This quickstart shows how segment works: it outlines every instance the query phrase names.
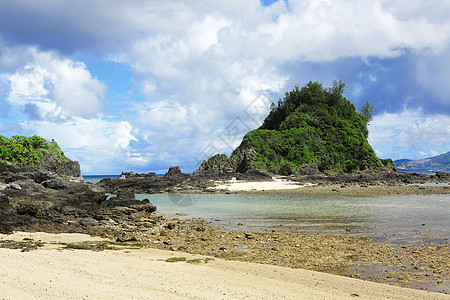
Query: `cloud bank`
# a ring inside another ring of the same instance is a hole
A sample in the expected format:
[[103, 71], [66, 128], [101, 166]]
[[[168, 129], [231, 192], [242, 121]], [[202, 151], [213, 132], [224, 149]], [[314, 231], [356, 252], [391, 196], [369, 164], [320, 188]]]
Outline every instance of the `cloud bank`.
[[[437, 1], [286, 1], [277, 1], [264, 5], [258, 1], [131, 1], [56, 1], [7, 0], [0, 3], [0, 85], [1, 129], [5, 134], [35, 133], [57, 140], [74, 158], [80, 160], [84, 173], [119, 173], [123, 170], [162, 171], [174, 164], [180, 164], [185, 171], [193, 171], [211, 146], [217, 151], [229, 153], [234, 145], [224, 142], [223, 131], [237, 124], [243, 128], [252, 129], [258, 126], [245, 111], [263, 91], [275, 102], [296, 85], [303, 85], [310, 80], [317, 80], [329, 86], [333, 80], [343, 79], [348, 82], [346, 96], [358, 107], [368, 100], [375, 104], [376, 117], [370, 126], [370, 141], [379, 154], [395, 158], [415, 156], [449, 148], [448, 119], [450, 112], [450, 92], [446, 83], [449, 76], [450, 5]], [[126, 84], [115, 81], [123, 69], [111, 69], [110, 63], [127, 68]], [[237, 141], [246, 133], [238, 129]]]

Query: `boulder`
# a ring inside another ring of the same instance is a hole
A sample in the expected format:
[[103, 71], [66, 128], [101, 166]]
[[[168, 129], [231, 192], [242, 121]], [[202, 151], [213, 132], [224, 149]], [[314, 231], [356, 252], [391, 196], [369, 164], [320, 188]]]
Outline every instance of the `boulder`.
[[16, 213], [14, 209], [12, 207], [8, 197], [4, 194], [0, 194], [0, 215], [11, 215]]
[[128, 171], [130, 172], [122, 172], [122, 173], [119, 177], [119, 179], [137, 178], [148, 178], [146, 177], [156, 178], [157, 176], [155, 172], [150, 172], [145, 174], [143, 173], [135, 173], [132, 171]]
[[189, 176], [186, 174], [182, 173], [179, 166], [171, 166], [167, 172], [164, 176], [165, 179], [185, 179]]

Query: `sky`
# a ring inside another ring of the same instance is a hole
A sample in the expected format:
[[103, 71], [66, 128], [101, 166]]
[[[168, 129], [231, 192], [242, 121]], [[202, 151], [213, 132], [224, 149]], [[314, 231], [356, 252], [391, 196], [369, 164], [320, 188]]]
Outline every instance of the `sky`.
[[375, 107], [374, 119], [369, 123], [369, 142], [380, 158], [419, 159], [447, 152], [450, 146], [450, 1], [441, 0], [319, 0], [279, 1], [237, 0], [219, 1], [137, 0], [133, 1], [111, 0], [0, 0], [0, 134], [7, 136], [37, 134], [49, 140], [55, 139], [69, 158], [80, 161], [82, 174], [119, 174], [123, 171], [164, 173], [171, 165], [179, 165], [183, 172], [190, 173], [212, 154], [223, 153], [229, 155], [240, 142], [245, 133], [260, 126], [272, 102], [276, 102], [296, 86], [303, 86], [310, 81], [317, 81], [330, 88], [334, 81], [344, 80], [347, 84], [344, 96], [358, 108], [369, 100]]

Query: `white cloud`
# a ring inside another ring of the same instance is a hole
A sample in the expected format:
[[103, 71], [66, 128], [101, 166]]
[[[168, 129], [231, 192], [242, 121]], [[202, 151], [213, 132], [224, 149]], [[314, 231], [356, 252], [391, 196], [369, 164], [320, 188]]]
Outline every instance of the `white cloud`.
[[96, 118], [87, 119], [80, 117], [73, 117], [72, 119], [58, 124], [56, 127], [54, 123], [47, 121], [27, 121], [21, 123], [22, 128], [27, 131], [57, 141], [60, 146], [68, 157], [72, 159], [79, 160], [84, 173], [99, 172], [119, 172], [123, 165], [144, 165], [148, 163], [148, 159], [145, 155], [131, 151], [130, 144], [132, 141], [136, 141], [135, 132], [130, 123], [123, 121], [109, 121]]
[[[136, 164], [157, 160], [170, 164], [192, 158], [210, 141], [221, 141], [216, 136], [237, 116], [246, 121], [250, 120], [243, 111], [261, 91], [279, 95], [292, 88], [291, 83], [303, 85], [302, 79], [323, 81], [323, 75], [316, 79], [305, 64], [315, 62], [323, 63], [351, 58], [393, 58], [408, 52], [430, 55], [431, 59], [418, 63], [416, 80], [423, 88], [437, 97], [431, 100], [445, 107], [449, 92], [445, 81], [450, 73], [442, 64], [448, 61], [445, 52], [450, 41], [450, 7], [444, 3], [414, 0], [393, 2], [384, 0], [368, 1], [280, 1], [263, 8], [259, 0], [239, 1], [127, 1], [66, 2], [17, 0], [7, 4], [0, 13], [0, 36], [13, 46], [7, 48], [0, 40], [0, 70], [2, 78], [10, 86], [9, 103], [28, 114], [29, 118], [46, 117], [45, 123], [33, 123], [44, 132], [55, 122], [60, 122], [61, 135], [74, 133], [79, 144], [94, 151], [73, 128], [88, 132], [86, 139], [105, 149], [108, 142], [119, 147], [117, 151]], [[373, 144], [414, 147], [421, 143], [441, 143], [448, 134], [444, 126], [436, 126], [433, 121], [448, 122], [444, 115], [426, 116], [420, 112], [406, 110], [398, 114], [378, 115], [369, 127]], [[137, 93], [145, 99], [121, 105], [118, 117], [128, 123], [129, 127], [113, 119], [103, 120], [101, 114], [105, 101], [106, 85], [92, 75], [85, 64], [66, 57], [74, 53], [105, 58], [131, 67], [134, 90], [130, 91], [130, 100]], [[367, 89], [363, 85], [355, 84], [352, 93], [357, 98]], [[106, 132], [97, 136], [86, 127], [97, 126]], [[326, 74], [327, 80], [339, 79], [340, 69], [332, 74]], [[380, 84], [382, 76], [369, 75], [370, 82]], [[140, 145], [133, 149], [128, 148], [135, 138]], [[49, 30], [48, 23], [59, 31]], [[110, 128], [120, 132], [114, 136]], [[26, 12], [28, 19], [20, 18]]]
[[439, 52], [445, 47], [449, 39], [450, 27], [450, 20], [442, 20], [438, 25], [422, 16], [410, 15], [403, 15], [400, 6], [394, 11], [387, 10], [383, 1], [310, 1], [290, 3], [290, 10], [282, 13], [278, 18], [278, 22], [273, 22], [261, 24], [257, 31], [253, 32], [252, 36], [256, 43], [265, 47], [259, 47], [258, 56], [270, 56], [278, 60], [329, 61], [347, 57], [365, 57], [369, 56], [382, 57], [394, 57], [402, 54], [402, 49], [413, 49], [418, 51], [429, 49]]
[[11, 103], [18, 106], [24, 106], [31, 103], [37, 106], [42, 113], [41, 117], [61, 119], [66, 119], [72, 116], [82, 116], [89, 117], [101, 112], [102, 107], [101, 100], [105, 96], [106, 90], [106, 85], [94, 78], [86, 68], [85, 64], [81, 62], [74, 62], [68, 59], [63, 59], [51, 52], [45, 52], [39, 51], [34, 48], [30, 48], [27, 52], [27, 56], [23, 66], [17, 69], [14, 73], [1, 75], [10, 85], [10, 90], [7, 100]]
[[352, 93], [352, 96], [355, 98], [359, 98], [359, 97], [361, 94], [363, 90], [363, 88], [361, 84], [357, 83], [354, 86]]
[[397, 143], [402, 147], [422, 145], [441, 145], [449, 142], [450, 130], [450, 116], [444, 115], [426, 115], [420, 110], [410, 110], [406, 109], [400, 113], [386, 113], [374, 116], [374, 120], [369, 124], [369, 141], [374, 145], [378, 145], [383, 144], [387, 140], [393, 143]]
[[432, 149], [430, 149], [430, 153], [432, 156], [436, 156], [440, 154], [442, 153], [439, 153], [439, 152]]
[[[138, 125], [142, 132], [147, 134], [146, 140], [152, 139], [152, 136], [159, 136], [164, 139], [166, 138], [183, 137], [189, 130], [188, 114], [186, 106], [183, 105], [176, 101], [163, 100], [155, 103], [141, 105], [137, 107], [137, 116], [134, 118], [133, 123]], [[164, 135], [160, 136], [162, 132]]]

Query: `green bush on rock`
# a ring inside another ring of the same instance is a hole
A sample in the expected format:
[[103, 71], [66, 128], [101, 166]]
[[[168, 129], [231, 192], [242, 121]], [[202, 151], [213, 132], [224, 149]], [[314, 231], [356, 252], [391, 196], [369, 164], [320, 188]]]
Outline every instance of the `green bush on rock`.
[[36, 135], [30, 137], [20, 136], [13, 136], [10, 138], [0, 135], [0, 161], [4, 162], [19, 163], [24, 163], [30, 165], [35, 165], [40, 163], [46, 153], [47, 154], [54, 156], [61, 162], [67, 159], [64, 154], [56, 143], [57, 142], [49, 142], [42, 138]]

